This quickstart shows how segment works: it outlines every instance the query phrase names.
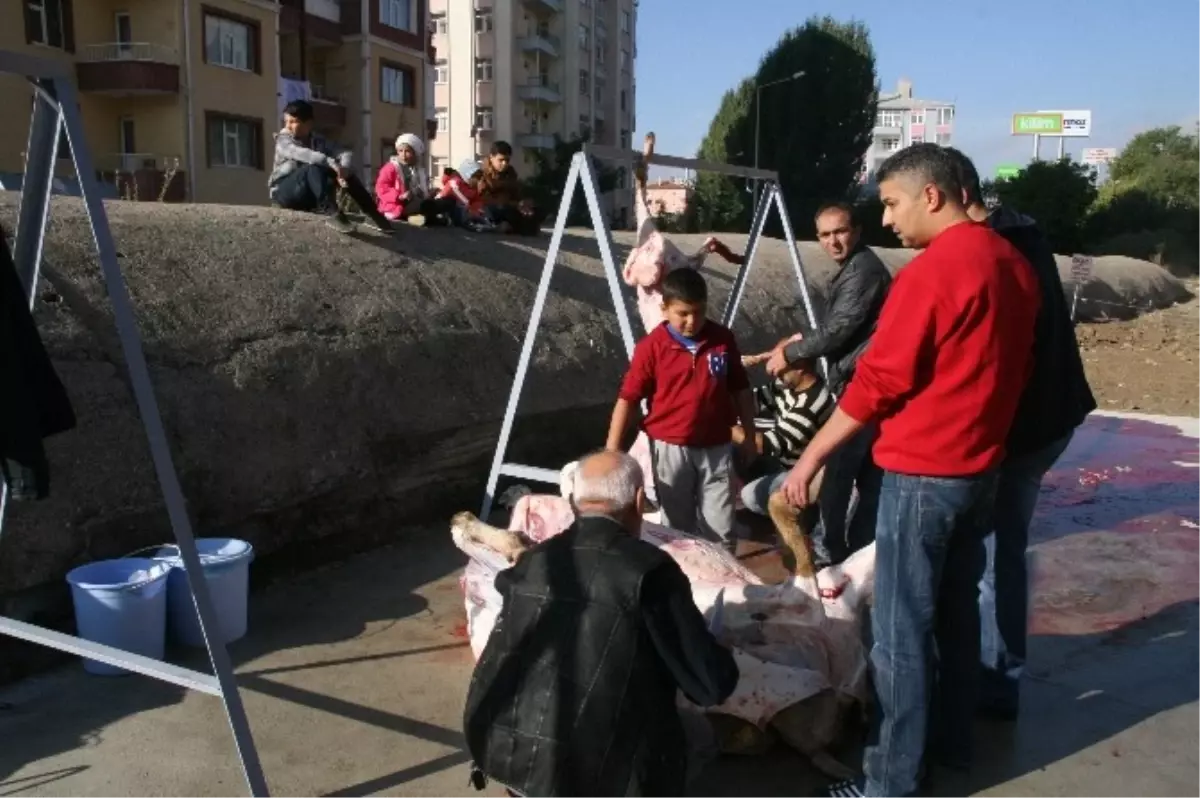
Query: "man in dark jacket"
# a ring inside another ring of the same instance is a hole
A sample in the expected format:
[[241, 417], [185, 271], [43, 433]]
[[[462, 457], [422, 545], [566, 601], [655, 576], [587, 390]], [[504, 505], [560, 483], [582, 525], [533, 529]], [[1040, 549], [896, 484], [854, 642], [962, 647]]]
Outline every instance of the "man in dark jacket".
[[979, 176], [972, 162], [963, 153], [950, 149], [961, 169], [968, 213], [975, 221], [984, 221], [1016, 247], [1035, 270], [1041, 295], [1041, 307], [1036, 322], [1033, 371], [1022, 395], [1006, 445], [1006, 459], [1002, 465], [995, 504], [994, 533], [987, 540], [988, 562], [980, 587], [983, 674], [981, 710], [998, 718], [1015, 719], [1018, 710], [1019, 680], [1025, 660], [1028, 593], [1026, 558], [1029, 529], [1043, 478], [1066, 449], [1076, 429], [1097, 406], [1086, 377], [1061, 279], [1051, 247], [1032, 219], [1000, 206], [989, 212], [983, 201]]
[[[830, 284], [825, 316], [818, 332], [809, 332], [774, 352], [766, 367], [772, 375], [782, 372], [787, 364], [825, 357], [828, 369], [828, 386], [839, 396], [854, 373], [855, 365], [870, 341], [891, 282], [890, 272], [873, 251], [861, 243], [861, 229], [852, 206], [841, 202], [824, 205], [814, 217], [818, 239], [825, 251], [839, 264], [839, 270]], [[827, 461], [819, 498], [820, 525], [812, 540], [817, 567], [838, 563], [873, 541], [881, 472], [872, 459], [871, 448], [879, 431], [875, 425], [867, 426]], [[853, 489], [858, 489], [859, 501], [852, 517], [849, 512]]]
[[571, 528], [525, 552], [513, 567], [499, 574], [494, 585], [503, 598], [503, 609], [472, 677], [464, 719], [467, 744], [478, 772], [523, 796], [643, 796], [684, 794], [687, 753], [684, 732], [675, 704], [678, 689], [701, 707], [723, 702], [736, 686], [738, 671], [731, 653], [716, 642], [694, 602], [687, 577], [667, 554], [640, 539], [643, 476], [636, 462], [626, 454], [606, 451], [581, 460], [571, 496], [578, 520]]

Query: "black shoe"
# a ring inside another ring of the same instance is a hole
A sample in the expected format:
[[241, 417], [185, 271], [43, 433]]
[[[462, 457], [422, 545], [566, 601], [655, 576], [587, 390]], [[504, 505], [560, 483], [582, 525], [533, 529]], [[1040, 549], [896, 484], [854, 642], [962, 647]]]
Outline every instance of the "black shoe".
[[397, 228], [385, 216], [366, 216], [364, 221], [367, 226], [377, 231], [387, 234], [391, 234], [395, 232]]
[[847, 780], [830, 785], [824, 794], [833, 798], [860, 798], [865, 795], [862, 789], [862, 785], [853, 780]]
[[343, 212], [339, 210], [329, 215], [326, 220], [326, 224], [338, 232], [344, 234], [348, 234], [354, 231], [354, 226], [349, 220]]

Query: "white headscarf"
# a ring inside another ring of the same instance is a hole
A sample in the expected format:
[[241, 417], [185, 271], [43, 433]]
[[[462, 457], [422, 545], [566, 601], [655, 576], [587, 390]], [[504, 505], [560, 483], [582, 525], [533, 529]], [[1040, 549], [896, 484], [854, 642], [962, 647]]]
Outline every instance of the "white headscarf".
[[413, 149], [418, 158], [423, 157], [425, 150], [425, 146], [422, 140], [414, 134], [409, 133], [405, 133], [398, 136], [395, 143], [397, 149], [401, 146], [407, 146]]

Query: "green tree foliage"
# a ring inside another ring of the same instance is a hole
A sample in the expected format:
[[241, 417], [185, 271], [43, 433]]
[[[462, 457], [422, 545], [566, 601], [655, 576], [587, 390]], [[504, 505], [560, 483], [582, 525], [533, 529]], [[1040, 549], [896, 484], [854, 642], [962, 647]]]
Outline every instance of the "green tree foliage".
[[[874, 53], [866, 26], [859, 21], [841, 22], [828, 16], [809, 18], [804, 24], [786, 32], [762, 60], [756, 74], [726, 92], [697, 154], [701, 159], [748, 165], [755, 163], [755, 110], [761, 110], [761, 129], [758, 141], [760, 167], [778, 171], [790, 214], [799, 235], [811, 231], [813, 213], [822, 202], [849, 197], [869, 144], [876, 114], [877, 84]], [[753, 210], [747, 181], [710, 174], [700, 174], [695, 197], [697, 221], [705, 229], [746, 232]], [[762, 109], [755, 109], [756, 86], [762, 86]], [[767, 232], [779, 234], [775, 220]], [[800, 78], [785, 80], [798, 72], [804, 72]], [[765, 86], [782, 78], [786, 82]]]
[[1121, 254], [1155, 261], [1179, 273], [1195, 273], [1200, 266], [1197, 256], [1197, 245], [1200, 238], [1200, 138], [1195, 134], [1185, 134], [1178, 125], [1146, 131], [1134, 137], [1110, 166], [1109, 181], [1102, 186], [1087, 223], [1085, 232], [1093, 251], [1108, 254]]
[[[590, 138], [577, 135], [565, 140], [556, 135], [554, 147], [549, 150], [531, 150], [535, 161], [534, 173], [524, 181], [524, 193], [553, 218], [556, 216], [562, 197], [572, 158]], [[616, 190], [622, 182], [628, 187], [627, 177], [623, 182], [621, 170], [609, 167], [600, 160], [593, 158], [591, 164], [601, 194]], [[570, 226], [592, 226], [581, 184], [573, 199], [567, 222]]]
[[988, 186], [988, 191], [993, 191], [1000, 203], [1030, 216], [1036, 220], [1056, 252], [1069, 253], [1082, 251], [1084, 224], [1097, 195], [1095, 170], [1088, 166], [1065, 158], [1057, 161], [1036, 161], [1031, 163], [1016, 177], [996, 181]]

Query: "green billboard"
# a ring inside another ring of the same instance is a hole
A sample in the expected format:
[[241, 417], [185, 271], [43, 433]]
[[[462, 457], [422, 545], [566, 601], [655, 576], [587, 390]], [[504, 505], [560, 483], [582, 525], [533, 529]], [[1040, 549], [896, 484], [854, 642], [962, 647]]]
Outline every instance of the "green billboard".
[[1012, 135], [1060, 135], [1063, 131], [1063, 114], [1059, 112], [1043, 112], [1039, 113], [1022, 113], [1014, 114], [1012, 120]]
[[1021, 173], [1022, 169], [1020, 166], [1014, 165], [1001, 165], [996, 167], [995, 172], [995, 179], [1011, 179], [1017, 177]]

